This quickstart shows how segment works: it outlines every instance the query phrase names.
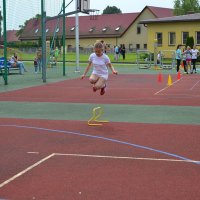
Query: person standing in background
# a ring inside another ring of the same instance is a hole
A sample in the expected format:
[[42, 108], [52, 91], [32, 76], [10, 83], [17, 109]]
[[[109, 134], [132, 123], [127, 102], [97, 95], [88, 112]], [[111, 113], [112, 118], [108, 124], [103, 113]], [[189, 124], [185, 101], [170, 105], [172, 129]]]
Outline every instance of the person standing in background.
[[39, 49], [36, 54], [38, 67], [38, 71], [41, 72], [42, 62], [42, 51], [43, 50]]
[[123, 59], [124, 60], [125, 60], [125, 56], [126, 52], [125, 44], [122, 44], [121, 48], [121, 52]]
[[191, 72], [191, 73], [195, 72], [193, 73], [197, 73], [196, 66], [197, 57], [199, 56], [199, 51], [194, 44], [193, 49], [191, 49], [192, 55], [192, 62], [193, 68]]
[[179, 72], [181, 61], [182, 54], [181, 49], [181, 45], [177, 45], [176, 52], [176, 57], [177, 65], [177, 69], [176, 67], [177, 72]]
[[186, 55], [186, 64], [189, 69], [190, 69], [190, 73], [192, 74], [193, 73], [191, 67], [192, 56], [192, 52], [190, 46], [187, 46], [187, 49], [182, 53]]
[[60, 52], [57, 46], [54, 52], [55, 61], [55, 65], [57, 65], [57, 61], [59, 56], [59, 52]]

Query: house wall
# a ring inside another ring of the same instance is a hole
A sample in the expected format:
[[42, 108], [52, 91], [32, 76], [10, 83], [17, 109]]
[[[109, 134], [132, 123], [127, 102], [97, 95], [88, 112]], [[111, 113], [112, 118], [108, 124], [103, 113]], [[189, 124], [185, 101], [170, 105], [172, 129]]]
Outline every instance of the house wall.
[[[85, 39], [79, 39], [79, 43], [80, 47], [87, 48], [89, 48], [93, 47], [94, 43], [98, 40], [104, 40], [105, 43], [112, 46], [111, 47], [112, 49], [115, 44], [116, 46], [116, 40], [118, 39], [114, 38], [87, 38], [89, 39], [83, 38]], [[73, 49], [76, 45], [76, 40], [74, 39], [67, 39], [66, 41], [66, 45], [68, 48], [70, 45]]]
[[[175, 50], [177, 45], [180, 44], [184, 46], [182, 43], [182, 32], [189, 32], [189, 36], [193, 36], [196, 45], [196, 32], [199, 31], [200, 31], [200, 22], [177, 22], [175, 23], [169, 22], [165, 23], [156, 23], [148, 24], [148, 32], [147, 36], [148, 40], [148, 50], [152, 52], [154, 51], [154, 46], [156, 35], [157, 32], [161, 32], [163, 35], [163, 42], [162, 46], [157, 47], [158, 52], [159, 51], [166, 50]], [[169, 32], [175, 32], [176, 34], [176, 44], [174, 45], [169, 45]], [[197, 48], [199, 48], [198, 45]]]
[[[139, 24], [140, 21], [143, 20], [148, 19], [152, 19], [156, 17], [148, 10], [150, 9], [145, 9], [141, 14], [135, 21], [124, 35], [118, 40], [119, 44], [120, 44], [124, 43], [127, 48], [128, 48], [131, 43], [134, 49], [136, 49], [136, 44], [138, 44], [140, 45], [140, 49], [144, 49], [144, 44], [147, 44], [147, 29], [143, 24]], [[139, 34], [137, 34], [137, 29], [138, 25], [141, 29], [141, 33]]]
[[[147, 44], [147, 28], [143, 25], [138, 23], [142, 20], [149, 19], [154, 19], [155, 17], [150, 10], [146, 8], [141, 14], [121, 37], [112, 38], [106, 37], [108, 38], [99, 38], [99, 40], [104, 40], [106, 44], [109, 44], [112, 49], [115, 45], [125, 44], [125, 46], [127, 49], [131, 49], [135, 50], [136, 48], [136, 44], [138, 44], [140, 45], [140, 49], [144, 49], [144, 44]], [[80, 47], [82, 47], [86, 48], [94, 44], [95, 42], [98, 38], [81, 39], [80, 37], [79, 41], [80, 43]], [[66, 46], [71, 45], [73, 48], [75, 45], [75, 39], [67, 39], [66, 42]], [[137, 34], [137, 29], [138, 25], [141, 29], [141, 33], [139, 34]]]

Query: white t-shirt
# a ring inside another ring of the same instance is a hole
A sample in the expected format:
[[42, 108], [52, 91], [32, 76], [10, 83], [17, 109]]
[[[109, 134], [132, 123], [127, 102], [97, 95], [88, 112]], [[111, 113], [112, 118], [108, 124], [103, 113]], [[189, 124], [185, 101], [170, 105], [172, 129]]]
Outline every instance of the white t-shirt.
[[109, 57], [106, 54], [102, 53], [104, 54], [100, 57], [99, 57], [94, 53], [92, 53], [89, 58], [89, 61], [92, 62], [93, 69], [92, 74], [95, 74], [99, 76], [100, 77], [102, 77], [107, 80], [108, 78], [108, 71], [107, 64], [111, 62], [110, 61]]
[[192, 54], [192, 59], [197, 59], [197, 58], [199, 51], [198, 49], [193, 49], [191, 50]]

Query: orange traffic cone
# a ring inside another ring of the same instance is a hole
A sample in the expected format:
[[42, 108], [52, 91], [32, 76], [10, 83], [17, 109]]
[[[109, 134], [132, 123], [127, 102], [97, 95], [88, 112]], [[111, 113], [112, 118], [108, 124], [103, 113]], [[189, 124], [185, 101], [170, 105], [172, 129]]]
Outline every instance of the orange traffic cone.
[[178, 70], [177, 79], [180, 80], [181, 76], [180, 70], [179, 72]]
[[182, 70], [184, 67], [184, 65], [183, 60], [181, 64]]
[[162, 74], [160, 72], [158, 75], [158, 82], [162, 82]]
[[168, 77], [168, 84], [166, 85], [171, 86], [172, 84], [172, 80], [170, 74]]

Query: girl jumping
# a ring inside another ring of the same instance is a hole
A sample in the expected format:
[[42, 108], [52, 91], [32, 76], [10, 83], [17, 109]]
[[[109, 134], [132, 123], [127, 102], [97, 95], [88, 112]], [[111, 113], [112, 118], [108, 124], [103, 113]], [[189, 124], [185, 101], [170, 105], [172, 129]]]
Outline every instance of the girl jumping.
[[87, 67], [86, 67], [85, 71], [81, 77], [83, 79], [92, 66], [93, 66], [93, 70], [92, 73], [89, 78], [90, 83], [93, 85], [93, 91], [95, 92], [98, 90], [100, 90], [100, 95], [104, 95], [106, 86], [106, 82], [108, 79], [108, 67], [110, 68], [113, 74], [117, 75], [118, 73], [114, 68], [111, 63], [109, 57], [105, 54], [103, 52], [103, 44], [100, 42], [96, 42], [94, 45], [94, 53], [91, 54], [89, 58], [89, 62]]

